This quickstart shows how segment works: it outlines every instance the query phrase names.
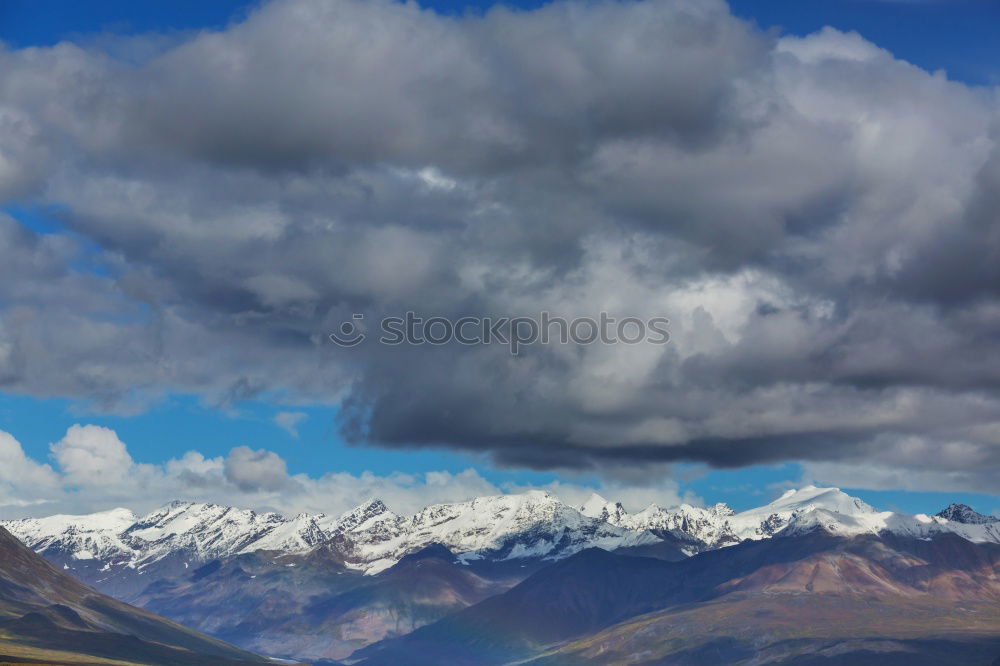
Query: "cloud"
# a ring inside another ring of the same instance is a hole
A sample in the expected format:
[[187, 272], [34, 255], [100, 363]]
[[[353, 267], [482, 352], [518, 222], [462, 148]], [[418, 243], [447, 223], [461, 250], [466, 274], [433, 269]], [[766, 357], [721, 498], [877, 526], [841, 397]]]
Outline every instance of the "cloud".
[[[619, 480], [594, 486], [561, 480], [540, 486], [491, 483], [472, 468], [460, 472], [432, 471], [422, 474], [392, 473], [388, 474], [329, 472], [319, 476], [288, 473], [286, 461], [273, 451], [235, 447], [224, 457], [209, 458], [194, 450], [155, 466], [134, 463], [125, 445], [113, 430], [93, 425], [73, 425], [61, 441], [53, 446], [58, 469], [27, 458], [19, 442], [10, 433], [0, 432], [0, 518], [43, 516], [59, 513], [79, 514], [123, 506], [143, 514], [174, 500], [215, 502], [245, 508], [279, 511], [290, 517], [302, 512], [339, 515], [372, 498], [380, 498], [394, 511], [407, 516], [429, 505], [539, 488], [549, 490], [571, 505], [581, 505], [595, 489], [610, 498], [620, 499], [636, 511], [655, 501], [666, 507], [682, 501], [676, 481], [663, 477], [655, 483], [630, 484]], [[701, 503], [698, 497], [686, 495], [684, 500]]]
[[[503, 9], [457, 18], [394, 2], [274, 0], [227, 29], [182, 36], [138, 59], [66, 43], [48, 49], [0, 50], [0, 199], [52, 210], [62, 231], [41, 235], [0, 214], [0, 388], [25, 395], [68, 396], [107, 410], [136, 411], [177, 390], [223, 407], [251, 398], [330, 406], [346, 439], [394, 448], [448, 447], [487, 454], [501, 465], [595, 471], [691, 461], [726, 467], [786, 460], [849, 466], [876, 459], [888, 469], [931, 470], [956, 441], [970, 452], [956, 464], [978, 465], [981, 488], [998, 490], [1000, 271], [998, 113], [994, 93], [920, 70], [857, 35], [829, 29], [804, 37], [774, 37], [734, 17], [720, 0], [560, 3], [528, 11]], [[670, 345], [531, 347], [516, 358], [497, 347], [334, 347], [325, 335], [358, 312], [369, 322], [411, 310], [427, 316], [493, 315], [664, 316], [672, 320]], [[183, 478], [207, 482], [211, 461], [189, 459]], [[927, 442], [920, 456], [884, 440]]]
[[[879, 435], [865, 447], [866, 456], [864, 461], [834, 462], [810, 462], [803, 466], [803, 482], [867, 489], [923, 491], [929, 489], [941, 491], [996, 493], [995, 471], [1000, 453], [998, 447], [984, 447], [976, 442], [957, 440], [943, 441], [920, 435], [903, 436]], [[992, 424], [988, 436], [995, 441], [1000, 424]]]
[[52, 455], [58, 463], [68, 482], [75, 485], [88, 486], [122, 482], [130, 472], [134, 464], [124, 444], [113, 430], [101, 426], [76, 424], [70, 427], [63, 439], [51, 446]]
[[36, 492], [40, 491], [44, 492], [56, 486], [59, 478], [49, 465], [36, 462], [26, 456], [20, 444], [13, 436], [0, 430], [0, 487], [22, 486], [32, 489]]
[[285, 461], [273, 452], [262, 450], [255, 451], [245, 446], [233, 448], [226, 459], [224, 471], [226, 479], [244, 491], [251, 491], [258, 490], [273, 491], [280, 490], [287, 486], [290, 480], [287, 473]]
[[298, 438], [298, 426], [308, 418], [307, 414], [303, 412], [297, 412], [281, 411], [275, 415], [274, 420], [275, 424], [282, 428], [293, 437]]

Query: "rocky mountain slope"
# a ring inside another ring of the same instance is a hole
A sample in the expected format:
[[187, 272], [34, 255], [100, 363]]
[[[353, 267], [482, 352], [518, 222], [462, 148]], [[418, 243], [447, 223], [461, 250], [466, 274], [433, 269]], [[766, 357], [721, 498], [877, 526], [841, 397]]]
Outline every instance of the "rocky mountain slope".
[[399, 636], [508, 589], [526, 575], [512, 576], [461, 564], [451, 552], [439, 544], [408, 555], [380, 574], [368, 576], [346, 567], [337, 553], [323, 547], [301, 554], [280, 554], [273, 551], [260, 551], [210, 563], [176, 579], [151, 585], [134, 600], [142, 606], [261, 653], [305, 660], [342, 659], [360, 648], [383, 639]]
[[895, 663], [900, 657], [914, 663], [980, 664], [1000, 650], [1000, 545], [973, 543], [956, 535], [940, 534], [927, 540], [887, 535], [837, 536], [818, 526], [811, 531], [768, 540], [748, 540], [732, 548], [705, 552], [676, 563], [628, 558], [596, 549], [583, 552], [536, 573], [511, 590], [404, 636], [359, 651], [354, 657], [364, 666], [398, 663], [406, 654], [409, 664], [487, 665], [514, 663], [563, 664], [739, 664], [798, 663], [797, 659], [825, 653], [844, 661], [815, 663]]
[[[854, 666], [894, 664], [926, 666], [991, 664], [1000, 654], [1000, 546], [974, 543], [947, 533], [926, 539], [890, 536], [835, 537], [818, 528], [811, 533], [770, 541], [741, 545], [720, 559], [718, 551], [697, 556], [682, 566], [687, 585], [660, 610], [644, 614], [542, 650], [526, 663], [542, 665], [632, 663], [640, 653], [644, 662], [662, 664], [814, 664]], [[798, 554], [788, 548], [797, 543], [806, 546]]]
[[0, 660], [35, 663], [106, 663], [111, 661], [182, 666], [223, 666], [266, 662], [262, 658], [175, 624], [144, 610], [132, 607], [98, 593], [57, 569], [23, 545], [5, 530], [0, 527]]

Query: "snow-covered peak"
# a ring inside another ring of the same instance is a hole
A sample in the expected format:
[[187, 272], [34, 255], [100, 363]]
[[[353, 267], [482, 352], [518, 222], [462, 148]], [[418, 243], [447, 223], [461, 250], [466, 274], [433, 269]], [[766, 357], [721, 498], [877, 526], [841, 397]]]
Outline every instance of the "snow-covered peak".
[[406, 554], [424, 548], [433, 543], [441, 544], [465, 560], [487, 557], [495, 559], [512, 559], [524, 557], [562, 557], [592, 546], [610, 548], [656, 542], [656, 538], [646, 532], [640, 533], [612, 525], [600, 519], [586, 516], [546, 491], [529, 491], [524, 493], [481, 497], [466, 502], [432, 505], [390, 526], [382, 523], [376, 525], [377, 529], [355, 532], [355, 560], [364, 563], [361, 567], [372, 574], [389, 566]]
[[129, 509], [118, 508], [107, 511], [84, 515], [54, 515], [48, 517], [6, 521], [0, 523], [20, 540], [37, 552], [53, 554], [57, 552], [70, 555], [77, 559], [106, 559], [128, 557], [130, 550], [120, 537], [121, 533], [136, 521], [136, 517]]
[[35, 530], [39, 533], [72, 532], [109, 532], [119, 533], [136, 521], [136, 515], [126, 508], [116, 508], [110, 510], [91, 514], [79, 515], [54, 515], [42, 518], [34, 518], [3, 522], [4, 525], [19, 525], [23, 531]]
[[819, 528], [832, 535], [848, 537], [863, 534], [879, 534], [887, 528], [886, 519], [891, 513], [881, 514], [875, 513], [871, 514], [851, 515], [840, 513], [818, 507], [792, 516], [789, 520], [786, 527], [779, 532], [779, 536], [792, 536], [810, 532]]
[[593, 493], [584, 504], [577, 509], [583, 515], [592, 518], [598, 519], [618, 526], [630, 516], [624, 508], [621, 503], [615, 502], [610, 502], [597, 493]]
[[846, 515], [854, 515], [872, 513], [876, 513], [875, 509], [861, 500], [845, 493], [838, 488], [823, 488], [810, 485], [800, 489], [787, 491], [776, 500], [758, 509], [753, 510], [754, 513], [769, 513], [789, 511], [794, 512], [802, 512], [817, 509], [822, 509]]
[[721, 502], [714, 504], [709, 510], [714, 514], [721, 517], [726, 517], [730, 516], [735, 515], [735, 512], [728, 504]]
[[[828, 531], [841, 534], [875, 531], [885, 521], [875, 509], [861, 500], [844, 493], [838, 488], [823, 488], [811, 485], [798, 489], [788, 490], [777, 499], [761, 507], [738, 513], [727, 519], [737, 540], [768, 538], [786, 529], [793, 521], [798, 527], [785, 533], [790, 534], [815, 527], [816, 521], [831, 525], [830, 515], [841, 516], [842, 528], [832, 528]], [[806, 517], [817, 511], [826, 512], [810, 517]]]
[[175, 501], [143, 517], [128, 529], [128, 533], [132, 536], [151, 542], [198, 533], [204, 533], [207, 528], [228, 525], [235, 527], [252, 525], [258, 522], [257, 514], [253, 511], [212, 504]]
[[379, 498], [370, 498], [356, 507], [344, 513], [339, 517], [339, 521], [344, 522], [352, 521], [357, 522], [362, 522], [371, 516], [380, 514], [389, 511], [388, 507]]
[[[39, 521], [22, 521], [13, 531], [39, 550], [58, 542], [61, 556], [104, 560], [114, 565], [142, 570], [166, 558], [183, 565], [263, 550], [301, 553], [321, 544], [334, 544], [351, 564], [370, 573], [385, 569], [407, 554], [438, 542], [466, 558], [560, 557], [594, 545], [608, 548], [656, 542], [651, 534], [614, 526], [602, 519], [585, 516], [546, 491], [530, 491], [519, 494], [482, 497], [463, 502], [430, 506], [407, 518], [393, 514], [381, 500], [372, 499], [336, 518], [304, 514], [288, 519], [274, 513], [262, 513], [214, 504], [174, 501], [138, 519], [127, 511], [72, 518], [53, 517]], [[81, 538], [81, 525], [99, 525], [100, 544], [91, 529]]]
[[705, 548], [712, 548], [737, 542], [728, 524], [728, 517], [734, 514], [732, 509], [721, 503], [710, 508], [698, 507], [685, 503], [667, 510], [653, 503], [641, 512], [621, 519], [618, 524], [633, 530], [647, 530], [662, 537], [669, 536], [696, 544], [693, 551]]
[[322, 543], [327, 540], [328, 534], [321, 524], [322, 516], [316, 517], [305, 514], [299, 514], [295, 518], [275, 523], [272, 529], [268, 530], [258, 538], [242, 547], [241, 552], [245, 553], [261, 550], [288, 552], [304, 552]]
[[971, 525], [980, 524], [988, 524], [1000, 522], [1000, 518], [985, 515], [977, 512], [967, 505], [954, 503], [935, 515], [948, 521]]
[[354, 509], [346, 513], [345, 515], [355, 514], [372, 515], [383, 513], [388, 511], [389, 509], [381, 499], [375, 498], [370, 498]]
[[380, 525], [384, 527], [398, 523], [400, 519], [397, 515], [390, 511], [386, 505], [379, 499], [370, 499], [353, 509], [344, 513], [335, 522], [321, 521], [320, 524], [328, 528], [331, 533], [357, 533], [375, 529]]
[[1000, 520], [983, 523], [966, 523], [950, 521], [939, 516], [928, 516], [921, 514], [913, 516], [889, 511], [848, 514], [817, 508], [812, 510], [792, 515], [784, 527], [777, 530], [775, 536], [794, 536], [820, 528], [833, 535], [849, 537], [864, 534], [882, 535], [887, 534], [922, 539], [927, 539], [946, 534], [956, 535], [976, 543], [1000, 543]]
[[[407, 529], [419, 531], [450, 532], [457, 533], [474, 531], [482, 534], [484, 530], [492, 534], [501, 534], [526, 525], [554, 520], [558, 517], [570, 522], [577, 522], [586, 518], [561, 502], [550, 493], [542, 491], [529, 491], [524, 493], [481, 497], [465, 502], [433, 505], [420, 511], [406, 521]], [[451, 545], [446, 541], [438, 541], [446, 545]]]
[[578, 509], [582, 514], [591, 517], [598, 517], [609, 503], [605, 498], [595, 492], [591, 494], [589, 498]]
[[[798, 490], [789, 491], [773, 502], [760, 508], [736, 514], [730, 521], [737, 536], [743, 539], [759, 539], [774, 536], [792, 536], [812, 531], [818, 528], [836, 536], [877, 535], [888, 534], [924, 539], [943, 534], [955, 534], [971, 541], [1000, 543], [1000, 521], [987, 520], [981, 523], [979, 518], [987, 518], [967, 507], [955, 505], [933, 517], [920, 514], [914, 516], [888, 511], [880, 511], [838, 489], [809, 486]], [[951, 516], [965, 520], [951, 520], [945, 516]]]
[[207, 559], [262, 549], [255, 544], [288, 522], [276, 512], [259, 514], [254, 511], [212, 504], [185, 502], [173, 502], [139, 519], [122, 534], [142, 555], [140, 559], [144, 562], [159, 559], [173, 553], [184, 552], [201, 559]]

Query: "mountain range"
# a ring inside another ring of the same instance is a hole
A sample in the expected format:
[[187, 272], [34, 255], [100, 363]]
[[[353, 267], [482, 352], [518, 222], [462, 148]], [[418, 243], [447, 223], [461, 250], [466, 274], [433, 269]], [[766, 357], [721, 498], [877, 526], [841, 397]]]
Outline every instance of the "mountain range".
[[[651, 507], [633, 514], [595, 494], [580, 507], [568, 506], [549, 493], [538, 491], [430, 506], [408, 517], [395, 514], [379, 500], [371, 500], [342, 515], [283, 516], [209, 504], [174, 502], [141, 518], [124, 509], [83, 516], [59, 516], [2, 522], [3, 526], [54, 565], [106, 593], [255, 652], [316, 663], [335, 659], [350, 663], [418, 663], [398, 651], [428, 656], [428, 663], [490, 664], [537, 658], [542, 663], [639, 663], [628, 656], [637, 644], [666, 664], [679, 653], [692, 663], [730, 663], [696, 660], [720, 647], [711, 635], [699, 644], [695, 630], [663, 640], [684, 647], [671, 652], [649, 635], [664, 636], [675, 622], [691, 623], [709, 613], [709, 623], [739, 656], [750, 649], [720, 629], [733, 620], [745, 631], [755, 625], [742, 616], [775, 622], [808, 595], [810, 608], [855, 613], [881, 613], [903, 631], [894, 643], [876, 642], [875, 654], [912, 650], [907, 636], [926, 629], [920, 617], [954, 617], [960, 603], [967, 619], [996, 621], [1000, 521], [957, 504], [931, 516], [880, 511], [837, 489], [810, 487], [790, 491], [763, 507], [737, 513], [726, 505]], [[784, 643], [773, 654], [805, 658], [826, 637], [800, 636], [798, 652]], [[990, 632], [978, 632], [971, 651], [991, 649]], [[628, 623], [650, 614], [669, 613], [638, 628]], [[456, 638], [489, 635], [490, 641], [467, 644]], [[781, 605], [776, 594], [798, 601]], [[963, 567], [946, 563], [949, 552]]]

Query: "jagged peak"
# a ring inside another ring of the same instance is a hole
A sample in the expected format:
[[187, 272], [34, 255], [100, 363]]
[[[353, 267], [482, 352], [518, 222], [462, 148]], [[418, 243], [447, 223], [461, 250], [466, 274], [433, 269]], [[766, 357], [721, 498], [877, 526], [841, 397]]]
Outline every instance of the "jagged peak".
[[1000, 522], [1000, 518], [985, 515], [976, 511], [971, 507], [967, 505], [959, 503], [953, 503], [935, 515], [948, 521], [966, 524], [987, 524], [996, 522]]
[[279, 515], [271, 513], [259, 513], [251, 509], [245, 509], [216, 503], [179, 500], [174, 500], [143, 516], [136, 523], [143, 524], [180, 520], [186, 517], [196, 517], [201, 516], [205, 518], [211, 517], [215, 519], [228, 516], [239, 516], [253, 520], [259, 518], [272, 519]]
[[732, 516], [736, 513], [727, 503], [723, 502], [717, 502], [710, 510], [717, 515], [722, 516]]
[[345, 519], [360, 516], [371, 516], [390, 511], [387, 506], [380, 498], [372, 497], [363, 502], [356, 507], [342, 514], [340, 519]]
[[168, 510], [172, 511], [181, 510], [188, 510], [196, 508], [214, 508], [218, 505], [211, 503], [175, 499], [164, 505], [159, 511]]
[[372, 497], [357, 507], [367, 512], [372, 512], [376, 511], [380, 512], [384, 511], [388, 511], [388, 507], [381, 499]]
[[363, 528], [372, 521], [394, 520], [397, 518], [379, 498], [370, 498], [353, 509], [342, 514], [337, 520], [332, 523], [333, 532], [348, 532]]

